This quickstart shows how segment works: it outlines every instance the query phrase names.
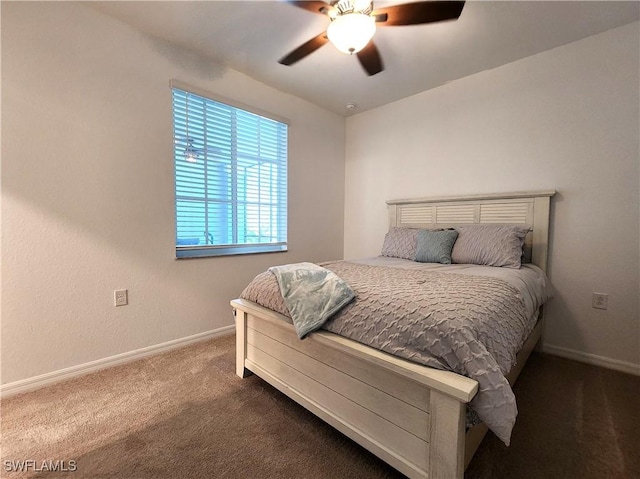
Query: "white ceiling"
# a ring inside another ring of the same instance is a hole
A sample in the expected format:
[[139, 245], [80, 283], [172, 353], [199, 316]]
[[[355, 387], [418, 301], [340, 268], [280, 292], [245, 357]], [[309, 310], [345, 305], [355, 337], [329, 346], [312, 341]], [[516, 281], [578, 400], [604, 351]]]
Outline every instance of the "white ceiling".
[[[143, 32], [196, 51], [220, 63], [262, 82], [345, 116], [373, 108], [484, 70], [489, 69], [635, 21], [640, 18], [640, 3], [633, 1], [467, 1], [459, 20], [429, 25], [383, 27], [377, 30], [374, 40], [383, 59], [385, 71], [370, 77], [365, 74], [356, 58], [340, 53], [330, 43], [292, 66], [277, 64], [278, 59], [326, 29], [330, 19], [279, 1], [236, 1], [128, 2], [92, 2], [86, 4], [125, 22]], [[378, 7], [410, 2], [378, 0], [373, 3]], [[354, 102], [358, 107], [351, 112], [345, 107]]]

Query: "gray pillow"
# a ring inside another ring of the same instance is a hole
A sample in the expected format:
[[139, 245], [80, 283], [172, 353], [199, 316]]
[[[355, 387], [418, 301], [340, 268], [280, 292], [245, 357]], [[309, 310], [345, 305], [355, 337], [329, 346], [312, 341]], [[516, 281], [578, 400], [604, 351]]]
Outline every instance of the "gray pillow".
[[519, 269], [521, 265], [521, 259], [523, 252], [523, 246], [526, 235], [530, 227], [514, 225], [477, 225], [455, 227], [459, 234], [452, 251], [452, 263], [473, 264], [504, 267]]
[[395, 257], [405, 259], [415, 260], [416, 252], [418, 229], [392, 227], [386, 234], [384, 240], [381, 253], [382, 256]]
[[458, 235], [456, 230], [451, 229], [449, 230], [420, 230], [417, 235], [417, 248], [415, 261], [426, 263], [434, 263], [451, 264], [451, 254]]

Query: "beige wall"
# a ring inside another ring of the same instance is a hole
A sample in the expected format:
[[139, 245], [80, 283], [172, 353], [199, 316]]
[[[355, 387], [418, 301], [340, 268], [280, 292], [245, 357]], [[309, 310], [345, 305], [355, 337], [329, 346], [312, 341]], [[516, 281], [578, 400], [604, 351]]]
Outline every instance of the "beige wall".
[[[387, 226], [385, 199], [546, 189], [558, 189], [553, 208], [549, 273], [557, 293], [548, 308], [546, 338], [549, 350], [639, 371], [640, 358], [639, 169], [639, 26], [638, 22], [442, 86], [347, 119], [345, 215], [345, 258], [378, 255]], [[591, 292], [609, 293], [609, 311], [591, 309]]]
[[[252, 277], [270, 265], [304, 260], [319, 261], [343, 257], [344, 119], [297, 98], [278, 91], [193, 54], [141, 34], [131, 28], [80, 4], [3, 2], [2, 13], [2, 383], [8, 383], [233, 324], [229, 300], [237, 296]], [[168, 84], [174, 78], [290, 120], [289, 253], [175, 261], [171, 99]], [[113, 308], [113, 289], [129, 288], [129, 307]]]

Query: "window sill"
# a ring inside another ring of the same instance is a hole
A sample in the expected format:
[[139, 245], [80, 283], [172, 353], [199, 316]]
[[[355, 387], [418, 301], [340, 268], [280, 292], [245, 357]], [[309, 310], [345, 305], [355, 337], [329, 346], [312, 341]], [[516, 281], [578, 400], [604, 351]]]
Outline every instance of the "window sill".
[[228, 256], [236, 255], [253, 254], [284, 252], [288, 251], [287, 244], [271, 244], [267, 245], [231, 245], [219, 246], [197, 247], [176, 247], [176, 259], [200, 258], [205, 257]]

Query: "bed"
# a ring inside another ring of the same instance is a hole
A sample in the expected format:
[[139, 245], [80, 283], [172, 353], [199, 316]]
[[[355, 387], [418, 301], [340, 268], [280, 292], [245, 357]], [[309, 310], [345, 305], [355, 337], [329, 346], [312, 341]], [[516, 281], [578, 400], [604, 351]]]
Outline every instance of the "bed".
[[[413, 478], [461, 478], [488, 428], [482, 423], [467, 429], [466, 413], [468, 405], [478, 393], [478, 382], [463, 375], [429, 367], [397, 357], [328, 331], [317, 331], [301, 341], [286, 316], [245, 299], [236, 299], [231, 302], [236, 319], [236, 374], [241, 377], [254, 373], [407, 476]], [[387, 201], [390, 228], [446, 228], [476, 224], [522, 225], [531, 229], [525, 240], [525, 251], [532, 264], [546, 272], [547, 264], [550, 203], [555, 191], [541, 191], [494, 195], [398, 200]], [[541, 338], [544, 320], [540, 311], [535, 325], [518, 353], [514, 367], [505, 376], [512, 385], [532, 351]]]

